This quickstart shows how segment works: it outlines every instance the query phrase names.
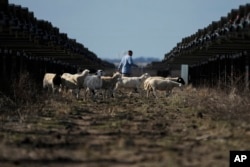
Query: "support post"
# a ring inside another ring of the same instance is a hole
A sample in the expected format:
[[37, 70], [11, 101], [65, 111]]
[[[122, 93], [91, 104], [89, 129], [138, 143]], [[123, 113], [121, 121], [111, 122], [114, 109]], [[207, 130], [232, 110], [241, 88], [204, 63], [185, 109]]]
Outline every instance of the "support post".
[[230, 62], [231, 65], [230, 74], [231, 86], [235, 85], [234, 84], [234, 65], [232, 57], [230, 61], [231, 63]]
[[248, 52], [245, 57], [245, 89], [248, 90], [249, 90], [249, 63]]

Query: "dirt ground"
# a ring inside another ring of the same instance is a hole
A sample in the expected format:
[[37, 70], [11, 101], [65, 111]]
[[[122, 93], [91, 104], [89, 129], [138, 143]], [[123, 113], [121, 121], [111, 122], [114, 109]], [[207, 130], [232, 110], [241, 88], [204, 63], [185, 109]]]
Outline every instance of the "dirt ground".
[[193, 90], [176, 91], [168, 97], [162, 96], [158, 99], [141, 97], [136, 93], [129, 97], [124, 93], [114, 98], [90, 100], [85, 101], [66, 96], [56, 95], [44, 95], [39, 102], [12, 109], [10, 103], [2, 100], [0, 130], [0, 167], [23, 167], [27, 166], [38, 167], [62, 167], [66, 166], [77, 167], [158, 167], [229, 167], [229, 150], [250, 150], [250, 125], [249, 98], [240, 97], [233, 93], [227, 96], [215, 94], [210, 90]]

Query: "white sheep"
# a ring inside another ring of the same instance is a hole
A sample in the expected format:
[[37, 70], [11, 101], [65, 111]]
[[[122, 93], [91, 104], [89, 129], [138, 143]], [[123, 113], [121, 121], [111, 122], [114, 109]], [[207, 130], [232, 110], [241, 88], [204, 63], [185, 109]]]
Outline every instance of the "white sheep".
[[54, 94], [56, 90], [59, 91], [59, 88], [61, 84], [61, 76], [59, 74], [51, 73], [45, 73], [43, 80], [43, 87], [44, 89], [48, 89], [48, 91], [52, 91]]
[[159, 77], [155, 76], [157, 77], [151, 77], [146, 80], [145, 80], [144, 84], [144, 88], [147, 92], [147, 98], [149, 97], [149, 93], [152, 91], [154, 96], [157, 98], [158, 98], [156, 94], [156, 90], [165, 91], [166, 91], [166, 95], [167, 95], [171, 92], [174, 87], [180, 87], [184, 84], [185, 84], [183, 79], [181, 78], [167, 78]]
[[84, 81], [87, 76], [88, 76], [89, 72], [89, 71], [90, 70], [86, 69], [82, 71], [83, 72], [79, 74], [77, 73], [78, 74], [63, 73], [62, 77], [61, 75], [62, 81], [62, 87], [68, 89], [76, 90], [76, 96], [77, 100], [79, 98], [80, 90], [83, 86]]
[[114, 97], [114, 89], [117, 82], [120, 77], [121, 79], [121, 74], [119, 72], [115, 72], [114, 74], [113, 72], [113, 76], [101, 76], [102, 82], [102, 88], [104, 91], [104, 96], [108, 94], [107, 93], [112, 97]]
[[87, 75], [85, 79], [83, 85], [85, 89], [86, 87], [85, 94], [85, 98], [86, 100], [86, 96], [88, 92], [92, 93], [92, 96], [93, 98], [96, 93], [96, 91], [101, 89], [102, 87], [102, 81], [101, 77], [104, 73], [103, 70], [97, 70], [96, 75]]
[[[121, 88], [132, 89], [137, 91], [141, 91], [141, 88], [144, 81], [149, 77], [151, 76], [147, 73], [145, 73], [143, 74], [139, 77], [123, 77], [119, 78], [117, 82], [114, 90], [116, 91], [116, 90]], [[132, 93], [131, 91], [130, 94]]]

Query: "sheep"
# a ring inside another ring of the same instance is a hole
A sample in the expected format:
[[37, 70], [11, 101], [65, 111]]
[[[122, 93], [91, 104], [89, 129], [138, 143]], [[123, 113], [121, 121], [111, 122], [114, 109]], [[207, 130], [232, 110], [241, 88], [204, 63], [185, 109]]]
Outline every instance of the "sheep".
[[[150, 77], [151, 76], [147, 73], [142, 74], [140, 77], [123, 77], [119, 78], [117, 82], [114, 90], [116, 91], [118, 88], [122, 88], [133, 89], [139, 91], [137, 90], [141, 90], [141, 87], [146, 78]], [[131, 91], [130, 94], [132, 93]]]
[[118, 72], [116, 72], [112, 75], [114, 76], [101, 76], [102, 82], [102, 88], [104, 91], [104, 96], [106, 95], [106, 91], [108, 91], [109, 95], [111, 95], [111, 97], [114, 97], [114, 90], [116, 83], [121, 76], [122, 75]]
[[92, 95], [93, 98], [96, 93], [95, 91], [101, 89], [102, 87], [102, 81], [101, 77], [104, 73], [103, 70], [97, 70], [96, 75], [87, 75], [84, 81], [83, 86], [86, 90], [85, 91], [85, 98], [86, 100], [86, 95], [89, 91], [93, 94]]
[[158, 77], [151, 77], [146, 80], [145, 79], [144, 86], [144, 90], [148, 91], [147, 92], [147, 99], [149, 96], [149, 94], [152, 90], [153, 92], [153, 96], [154, 94], [155, 98], [158, 98], [156, 94], [156, 90], [165, 90], [166, 92], [166, 96], [171, 92], [174, 87], [180, 87], [185, 84], [184, 80], [181, 78], [174, 78], [166, 77], [168, 78]]
[[86, 69], [81, 72], [83, 73], [77, 74], [63, 73], [61, 77], [62, 79], [62, 87], [68, 89], [76, 90], [76, 98], [79, 99], [80, 90], [83, 86], [84, 81], [87, 76], [88, 76], [89, 72], [89, 71], [90, 70]]
[[47, 89], [52, 91], [54, 94], [56, 91], [56, 89], [59, 93], [59, 88], [61, 84], [61, 76], [59, 74], [51, 73], [45, 73], [43, 80], [43, 87], [44, 89], [48, 88]]

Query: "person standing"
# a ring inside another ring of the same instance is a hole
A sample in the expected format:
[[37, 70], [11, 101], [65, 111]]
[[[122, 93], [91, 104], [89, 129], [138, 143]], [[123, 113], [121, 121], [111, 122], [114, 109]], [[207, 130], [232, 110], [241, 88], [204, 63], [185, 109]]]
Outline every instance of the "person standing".
[[119, 65], [118, 66], [118, 71], [120, 71], [122, 75], [122, 76], [126, 76], [127, 77], [131, 76], [132, 70], [132, 66], [136, 67], [138, 66], [134, 64], [133, 61], [132, 57], [133, 53], [131, 50], [129, 50], [126, 55], [123, 56]]

